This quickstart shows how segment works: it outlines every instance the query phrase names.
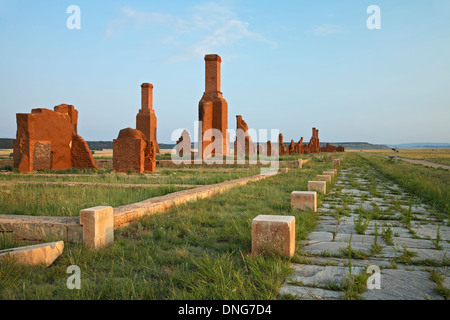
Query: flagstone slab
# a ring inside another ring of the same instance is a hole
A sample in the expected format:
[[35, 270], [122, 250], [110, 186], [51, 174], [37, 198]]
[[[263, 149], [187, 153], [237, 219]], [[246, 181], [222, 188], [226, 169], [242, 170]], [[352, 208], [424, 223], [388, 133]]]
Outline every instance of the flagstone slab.
[[435, 292], [435, 283], [429, 279], [429, 273], [425, 271], [411, 271], [391, 269], [381, 270], [381, 290], [368, 290], [360, 295], [367, 300], [443, 300], [442, 296], [441, 296]]
[[343, 189], [342, 188], [341, 193], [346, 194], [350, 194], [362, 196], [360, 195], [370, 195], [370, 193], [366, 191], [364, 191], [357, 189]]
[[[437, 234], [438, 226], [437, 224], [429, 224], [419, 225], [415, 224], [417, 225], [413, 225], [412, 229], [419, 237], [424, 238], [436, 239]], [[446, 226], [442, 226], [439, 228], [439, 232], [441, 239], [449, 241], [450, 239], [450, 227]]]
[[404, 246], [408, 248], [433, 249], [436, 248], [430, 240], [415, 239], [409, 238], [393, 237], [394, 246], [396, 247], [400, 247], [400, 248]]
[[448, 264], [448, 262], [450, 258], [450, 254], [449, 252], [445, 250], [425, 249], [419, 249], [411, 248], [407, 250], [413, 251], [417, 253], [417, 256], [412, 258], [412, 261], [415, 262], [426, 260], [432, 260], [438, 262], [443, 262], [445, 258]]
[[[306, 258], [306, 263], [314, 265], [325, 265], [336, 266], [347, 267], [349, 262], [349, 258], [325, 257], [316, 256], [313, 256]], [[390, 259], [382, 259], [384, 258], [375, 259], [370, 258], [370, 259], [351, 259], [352, 266], [357, 267], [363, 267], [365, 268], [371, 265], [376, 265], [382, 268], [391, 268], [392, 264]]]
[[[337, 255], [343, 254], [341, 250], [347, 249], [348, 245], [346, 242], [327, 242], [323, 241], [323, 242], [312, 243], [302, 248], [303, 251], [314, 255], [318, 255], [328, 253], [326, 254]], [[368, 254], [370, 253], [371, 245], [362, 243], [352, 243], [352, 250], [358, 250]]]
[[319, 241], [324, 241], [329, 242], [333, 240], [333, 234], [330, 232], [313, 232], [309, 234], [308, 239], [310, 242]]
[[[348, 242], [351, 237], [352, 241], [352, 246], [354, 242], [355, 243], [363, 243], [372, 245], [373, 244], [375, 240], [375, 236], [371, 235], [366, 235], [354, 234], [352, 235], [348, 234], [338, 233], [335, 238], [335, 241], [342, 242]], [[377, 240], [377, 244], [385, 246], [386, 245], [385, 241], [379, 236]]]
[[[325, 287], [331, 285], [339, 286], [343, 285], [346, 278], [350, 276], [350, 271], [348, 267], [335, 266], [327, 266], [305, 265], [294, 264], [293, 267], [294, 271], [292, 275], [289, 279], [290, 282], [293, 282], [308, 286], [312, 285], [317, 286]], [[365, 268], [359, 267], [352, 267], [352, 274], [356, 275], [366, 270]]]
[[279, 294], [288, 294], [294, 296], [298, 299], [303, 300], [339, 300], [343, 298], [343, 293], [336, 291], [326, 290], [318, 288], [301, 287], [299, 286], [285, 285], [280, 289]]

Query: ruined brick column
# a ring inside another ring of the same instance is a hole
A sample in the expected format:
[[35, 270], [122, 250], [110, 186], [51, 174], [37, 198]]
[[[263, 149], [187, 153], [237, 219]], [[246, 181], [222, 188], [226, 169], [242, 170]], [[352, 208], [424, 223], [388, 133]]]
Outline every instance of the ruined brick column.
[[315, 132], [315, 134], [316, 144], [315, 149], [317, 153], [320, 153], [320, 147], [319, 134], [319, 130], [314, 128]]
[[149, 83], [143, 83], [141, 86], [141, 108], [138, 113], [136, 117], [136, 129], [142, 132], [149, 140], [155, 142], [156, 152], [159, 153], [159, 147], [157, 141], [157, 119], [155, 113], [153, 109], [153, 85]]
[[[236, 156], [238, 153], [242, 153], [245, 151], [245, 156], [252, 156], [256, 154], [256, 148], [248, 132], [249, 129], [247, 123], [243, 120], [241, 115], [236, 115], [236, 136], [237, 134], [236, 140], [234, 144], [234, 151]], [[242, 137], [238, 136], [242, 133]], [[238, 131], [241, 130], [241, 132]], [[243, 142], [242, 140], [243, 137]]]
[[[227, 149], [228, 107], [226, 100], [224, 99], [220, 90], [220, 69], [221, 59], [219, 55], [213, 54], [205, 55], [205, 91], [201, 100], [199, 103], [199, 121], [202, 121], [201, 135], [204, 137], [206, 131], [212, 129], [216, 129], [220, 131], [222, 135], [222, 148], [221, 152], [215, 152], [215, 156], [219, 153], [226, 155], [228, 151]], [[202, 159], [203, 157], [205, 148], [212, 142], [210, 141], [203, 141], [202, 146]]]
[[302, 136], [297, 145], [298, 146], [298, 150], [297, 152], [298, 154], [302, 154], [304, 153], [303, 142], [303, 138]]

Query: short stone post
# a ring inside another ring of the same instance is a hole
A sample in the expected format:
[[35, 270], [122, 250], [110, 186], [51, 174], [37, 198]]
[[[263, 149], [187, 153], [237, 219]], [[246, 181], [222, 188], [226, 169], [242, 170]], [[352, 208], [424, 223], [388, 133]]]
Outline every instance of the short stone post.
[[339, 167], [340, 165], [340, 159], [333, 159], [333, 166], [335, 166]]
[[97, 207], [89, 208], [80, 211], [80, 224], [83, 225], [83, 242], [86, 248], [95, 249], [106, 247], [114, 243], [114, 219], [113, 208], [109, 206], [99, 206]]
[[321, 194], [326, 194], [326, 182], [324, 181], [309, 181], [308, 184], [308, 191], [317, 191], [323, 193]]
[[298, 168], [302, 168], [303, 160], [302, 159], [298, 159], [297, 162], [297, 166]]
[[291, 216], [258, 215], [252, 222], [252, 254], [277, 253], [284, 256], [291, 257], [294, 255], [295, 247], [295, 217]]
[[316, 179], [317, 181], [321, 181], [330, 182], [331, 184], [332, 179], [331, 175], [317, 175]]
[[323, 171], [323, 175], [331, 175], [332, 179], [333, 177], [334, 179], [335, 173], [334, 171]]
[[291, 204], [293, 208], [293, 210], [298, 210], [296, 209], [302, 210], [304, 211], [309, 209], [316, 213], [317, 209], [317, 192], [313, 191], [295, 191], [291, 193]]

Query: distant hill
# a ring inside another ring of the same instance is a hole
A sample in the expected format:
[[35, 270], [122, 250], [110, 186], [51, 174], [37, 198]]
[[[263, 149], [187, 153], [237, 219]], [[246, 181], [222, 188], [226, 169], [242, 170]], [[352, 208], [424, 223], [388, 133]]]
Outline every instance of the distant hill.
[[393, 145], [390, 144], [387, 146], [392, 147], [396, 147], [402, 149], [418, 149], [437, 148], [450, 148], [450, 143], [409, 143], [405, 144], [401, 144]]
[[13, 140], [15, 139], [1, 138], [0, 139], [0, 149], [13, 149]]
[[113, 142], [111, 141], [86, 141], [91, 151], [96, 150], [113, 149]]

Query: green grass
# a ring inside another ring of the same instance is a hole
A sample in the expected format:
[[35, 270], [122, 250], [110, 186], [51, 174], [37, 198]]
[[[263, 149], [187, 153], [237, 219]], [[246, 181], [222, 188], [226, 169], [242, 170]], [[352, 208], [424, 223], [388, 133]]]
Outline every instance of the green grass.
[[10, 185], [8, 186], [0, 186], [0, 190], [7, 189], [12, 192], [9, 194], [0, 192], [0, 213], [10, 215], [54, 216], [78, 216], [80, 210], [87, 208], [103, 205], [115, 207], [145, 200], [149, 198], [163, 195], [185, 189], [180, 187], [167, 186], [155, 188], [132, 188], [116, 187], [112, 186], [107, 188], [100, 186], [70, 186], [48, 185]]
[[382, 237], [386, 243], [386, 244], [391, 245], [393, 245], [392, 231], [391, 226], [388, 226], [388, 227], [384, 229], [382, 233]]
[[23, 241], [15, 239], [12, 234], [13, 233], [0, 233], [0, 250], [3, 250], [12, 248], [20, 246], [36, 244], [37, 243]]
[[[328, 167], [328, 163], [315, 163], [289, 172], [233, 189], [226, 193], [171, 209], [167, 212], [143, 218], [129, 226], [116, 230], [114, 243], [111, 247], [91, 252], [80, 245], [66, 244], [64, 252], [50, 268], [36, 267], [28, 268], [9, 262], [0, 262], [0, 299], [276, 299], [279, 288], [291, 272], [289, 259], [271, 255], [251, 256], [251, 220], [259, 214], [278, 215], [293, 215], [296, 219], [296, 240], [304, 239], [316, 226], [317, 215], [311, 212], [292, 212], [290, 204], [290, 193], [295, 190], [306, 190], [308, 181]], [[69, 265], [78, 265], [81, 269], [81, 290], [67, 290], [66, 285], [68, 275], [66, 271]], [[301, 249], [297, 248], [296, 254], [292, 260], [301, 259]]]
[[432, 269], [430, 269], [426, 271], [428, 271], [430, 275], [429, 277], [436, 285], [435, 291], [439, 294], [445, 299], [448, 300], [450, 297], [450, 289], [445, 286], [445, 277], [440, 273], [436, 270]]
[[[32, 174], [8, 174], [0, 175], [0, 181], [31, 181], [54, 182], [81, 182], [104, 183], [139, 184], [177, 184], [200, 185], [205, 185], [214, 184], [229, 180], [255, 175], [260, 173], [260, 168], [249, 168], [245, 170], [217, 172], [216, 170], [209, 170], [206, 168], [202, 170], [184, 170], [164, 169], [156, 174], [124, 174], [103, 172], [98, 174], [94, 172], [86, 173], [88, 172], [68, 171], [71, 175], [56, 173], [43, 176]], [[74, 173], [80, 175], [72, 175]]]
[[358, 211], [358, 219], [354, 219], [354, 222], [355, 228], [358, 234], [360, 234], [364, 235], [368, 226], [370, 222], [370, 219], [369, 214], [366, 213], [365, 216], [366, 216], [364, 220], [363, 217], [363, 210], [361, 205]]

